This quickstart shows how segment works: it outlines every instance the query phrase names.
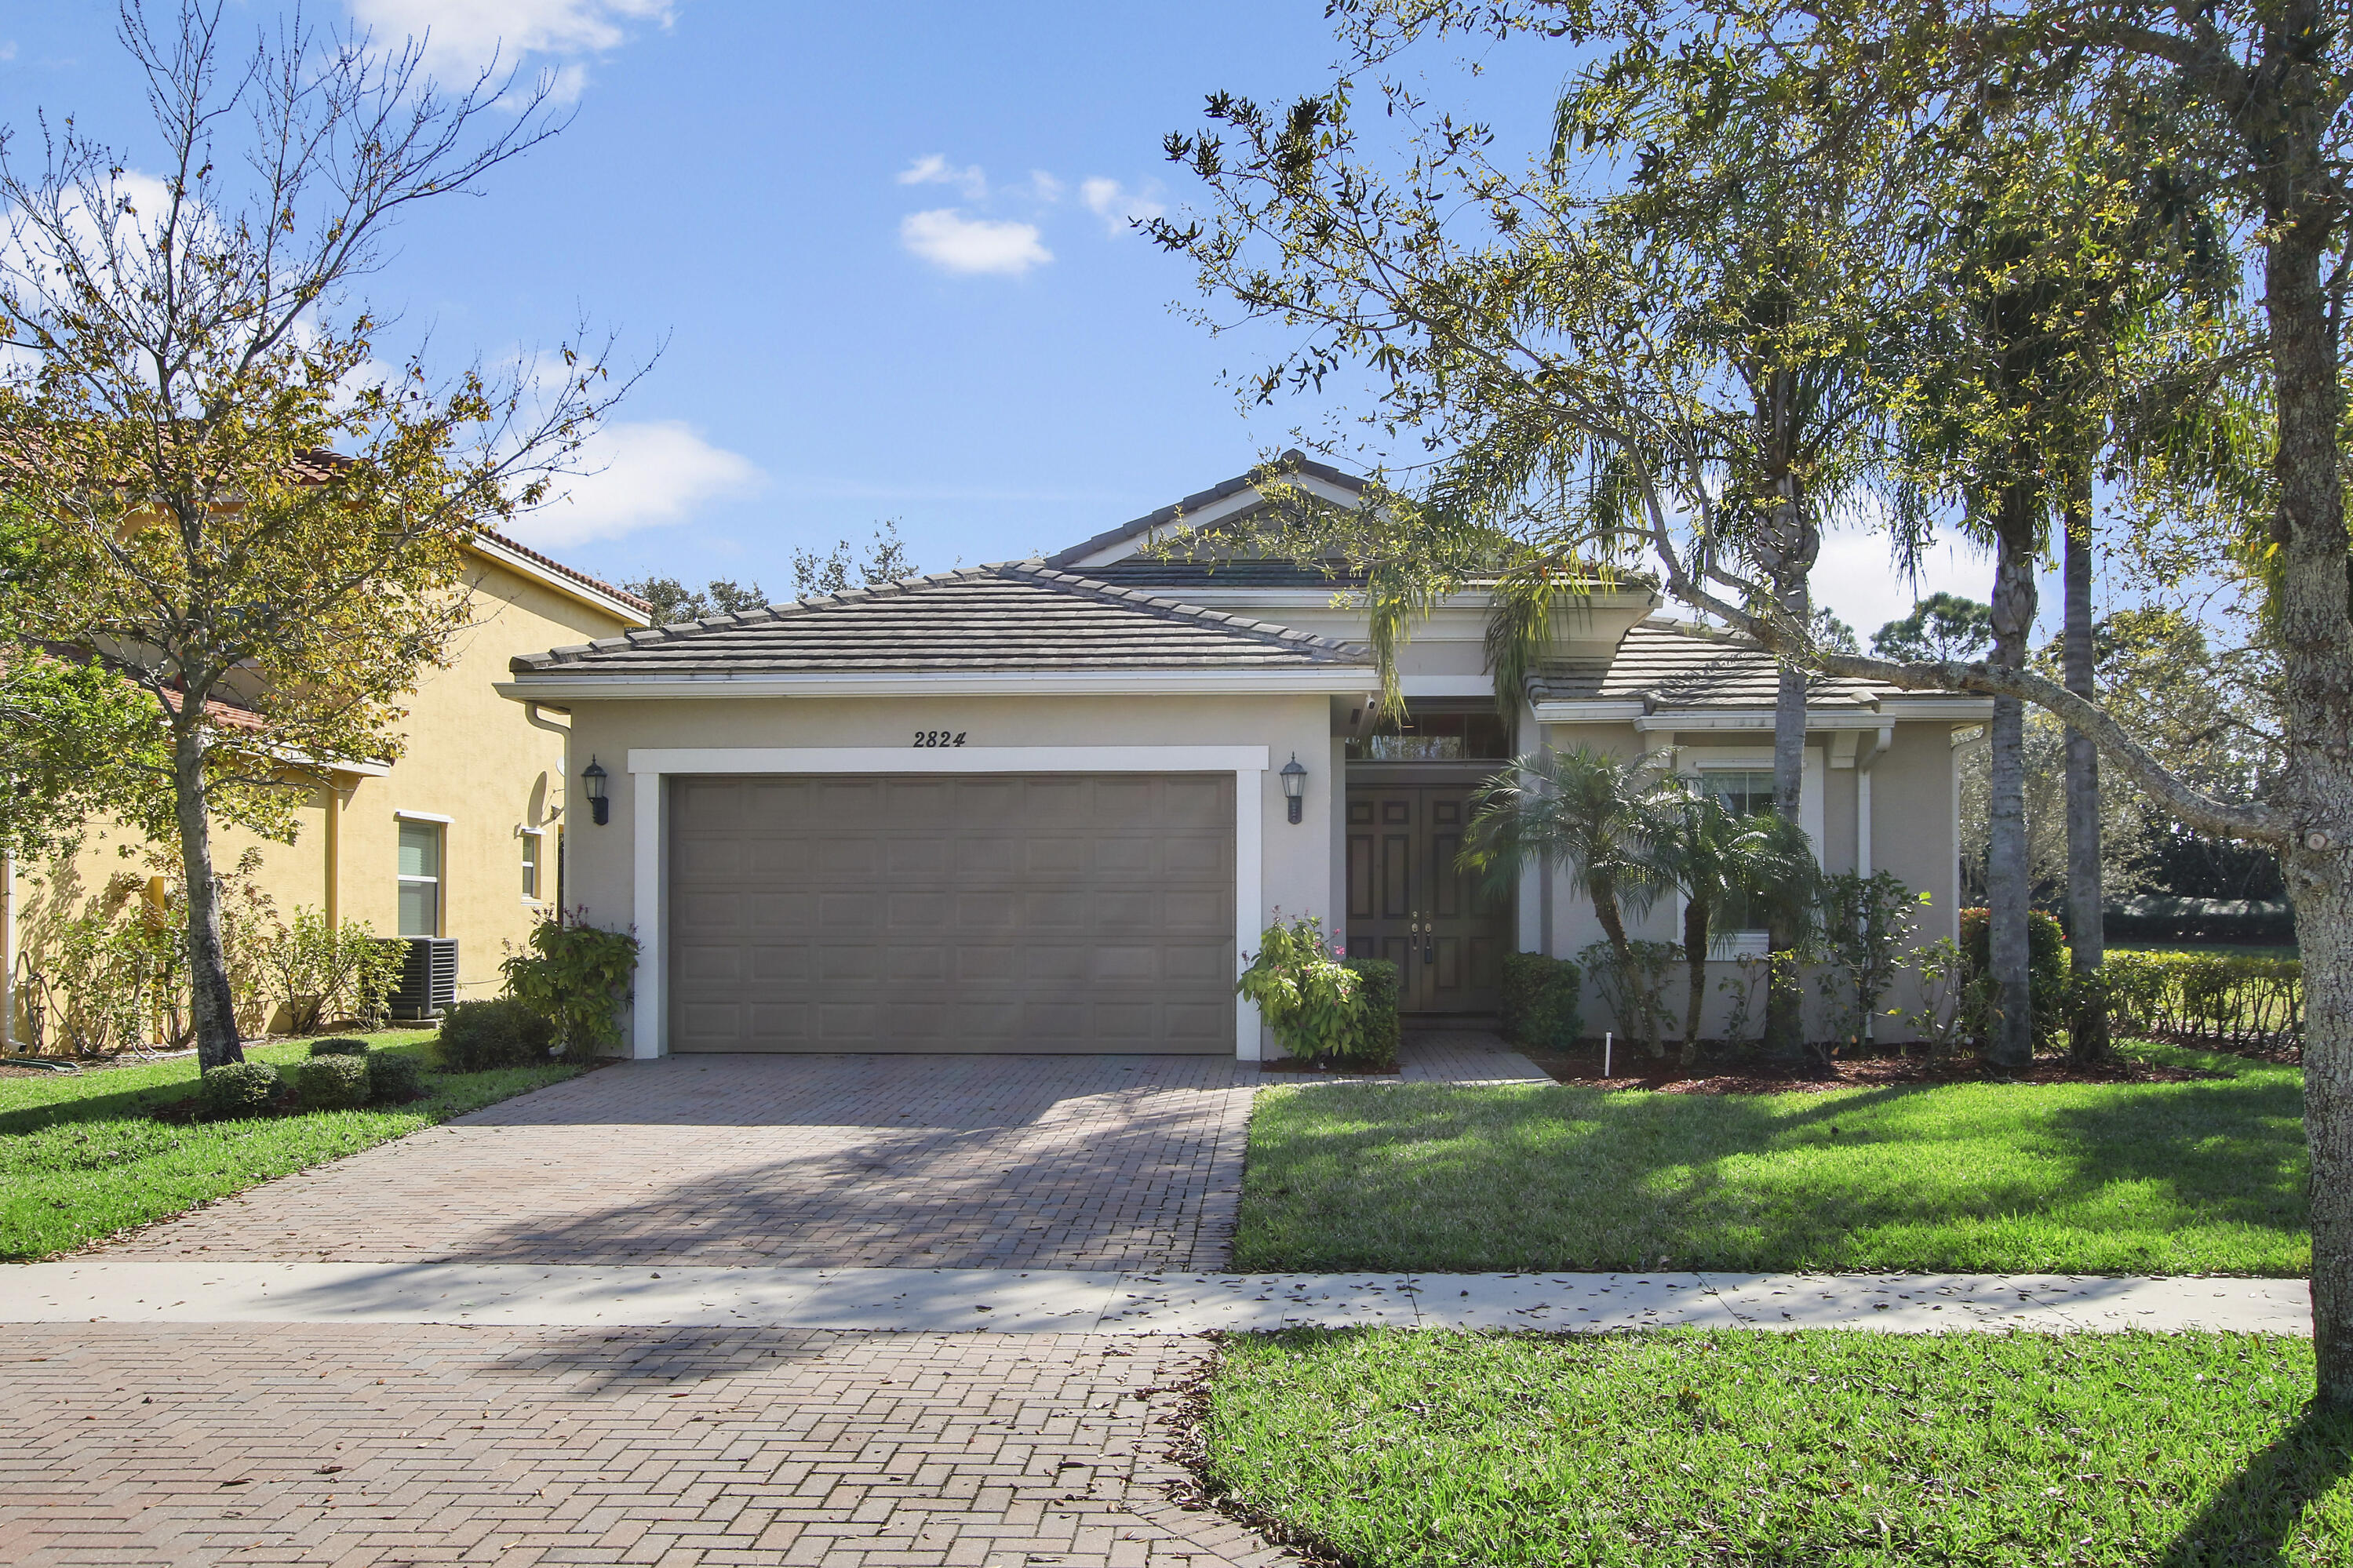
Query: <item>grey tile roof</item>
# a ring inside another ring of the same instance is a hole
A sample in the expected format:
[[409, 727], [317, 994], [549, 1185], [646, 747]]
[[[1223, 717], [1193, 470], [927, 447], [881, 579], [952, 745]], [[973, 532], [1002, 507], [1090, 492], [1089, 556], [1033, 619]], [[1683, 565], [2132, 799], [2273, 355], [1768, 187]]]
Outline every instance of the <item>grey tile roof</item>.
[[512, 671], [527, 675], [761, 675], [1210, 668], [1270, 670], [1362, 666], [1368, 658], [1361, 647], [1104, 583], [1032, 562], [966, 569], [626, 635], [512, 659]]
[[1283, 560], [1243, 558], [1202, 561], [1138, 557], [1083, 569], [1089, 577], [1119, 585], [1176, 589], [1198, 586], [1213, 588], [1326, 588], [1340, 590], [1364, 584], [1365, 574], [1340, 567], [1328, 571], [1312, 564]]
[[[1133, 540], [1185, 514], [1194, 512], [1268, 480], [1268, 468], [1261, 468], [1235, 477], [1067, 548], [1047, 558], [1046, 565], [1070, 567], [1095, 552]], [[1278, 472], [1306, 474], [1361, 494], [1367, 483], [1363, 478], [1308, 458], [1295, 448], [1284, 451], [1270, 467]]]
[[[1641, 700], [1647, 707], [1672, 709], [1744, 709], [1773, 707], [1778, 696], [1778, 668], [1770, 655], [1754, 645], [1730, 645], [1701, 637], [1668, 620], [1654, 617], [1632, 627], [1609, 658], [1546, 662], [1529, 679], [1532, 701]], [[1809, 684], [1807, 703], [1812, 708], [1868, 708], [1885, 697], [1901, 695], [1900, 689], [1885, 683], [1817, 675]]]

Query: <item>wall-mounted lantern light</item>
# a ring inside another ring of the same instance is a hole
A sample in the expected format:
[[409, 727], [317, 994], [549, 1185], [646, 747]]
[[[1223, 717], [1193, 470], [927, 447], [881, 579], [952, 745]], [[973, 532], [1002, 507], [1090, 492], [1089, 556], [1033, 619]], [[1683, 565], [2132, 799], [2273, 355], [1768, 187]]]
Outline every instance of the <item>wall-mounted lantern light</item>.
[[1308, 771], [1299, 763], [1295, 752], [1287, 764], [1280, 770], [1279, 775], [1282, 792], [1287, 801], [1289, 823], [1295, 824], [1302, 822], [1303, 803]]
[[592, 819], [596, 825], [603, 826], [608, 823], [609, 804], [606, 793], [607, 773], [592, 755], [591, 763], [583, 772], [582, 777], [586, 795], [591, 806]]

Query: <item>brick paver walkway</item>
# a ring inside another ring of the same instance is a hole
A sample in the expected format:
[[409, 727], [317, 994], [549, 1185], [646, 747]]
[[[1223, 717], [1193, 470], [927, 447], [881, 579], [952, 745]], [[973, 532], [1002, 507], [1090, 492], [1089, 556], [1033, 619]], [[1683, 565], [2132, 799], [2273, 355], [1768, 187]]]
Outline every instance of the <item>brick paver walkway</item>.
[[117, 1252], [358, 1261], [635, 1262], [903, 1267], [1218, 1269], [1226, 1265], [1255, 1068], [1219, 1058], [1077, 1057], [716, 1057], [620, 1064], [249, 1192], [123, 1239]]
[[109, 1564], [644, 1564], [974, 1565], [977, 1568], [1201, 1568], [1277, 1557], [1229, 1521], [1168, 1503], [1165, 1424], [1208, 1347], [1198, 1341], [1068, 1336], [843, 1334], [814, 1331], [576, 1331], [341, 1325], [0, 1328], [0, 1563], [38, 1568]]

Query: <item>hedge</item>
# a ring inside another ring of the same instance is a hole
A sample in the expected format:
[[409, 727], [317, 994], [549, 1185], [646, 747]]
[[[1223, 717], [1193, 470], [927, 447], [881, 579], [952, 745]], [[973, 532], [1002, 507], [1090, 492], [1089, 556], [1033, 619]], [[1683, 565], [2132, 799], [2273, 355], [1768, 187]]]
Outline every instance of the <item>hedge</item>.
[[2304, 1016], [2304, 980], [2300, 960], [2218, 954], [2128, 952], [2107, 954], [2101, 969], [2114, 1022], [2120, 1030], [2168, 1030], [2198, 1040], [2239, 1045], [2300, 1037]]
[[1534, 952], [1514, 952], [1504, 956], [1502, 981], [1502, 1033], [1509, 1043], [1539, 1049], [1567, 1051], [1574, 1048], [1582, 1033], [1579, 1005], [1580, 971], [1575, 963]]
[[1397, 1060], [1400, 1041], [1399, 997], [1400, 975], [1398, 964], [1382, 959], [1347, 959], [1344, 965], [1360, 978], [1360, 995], [1366, 1006], [1358, 1035], [1360, 1047], [1356, 1058], [1376, 1063], [1391, 1063]]

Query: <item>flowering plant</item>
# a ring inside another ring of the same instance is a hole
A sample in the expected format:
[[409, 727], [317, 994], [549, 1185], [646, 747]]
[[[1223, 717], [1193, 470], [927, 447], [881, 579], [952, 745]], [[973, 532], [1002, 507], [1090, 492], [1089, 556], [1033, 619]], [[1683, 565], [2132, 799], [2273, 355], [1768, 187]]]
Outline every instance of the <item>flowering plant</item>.
[[1278, 910], [1276, 921], [1262, 932], [1260, 951], [1237, 982], [1237, 991], [1253, 1002], [1288, 1055], [1300, 1058], [1354, 1055], [1360, 1049], [1366, 1011], [1361, 977], [1342, 962], [1345, 950], [1324, 933], [1319, 917], [1303, 916], [1285, 922]]

